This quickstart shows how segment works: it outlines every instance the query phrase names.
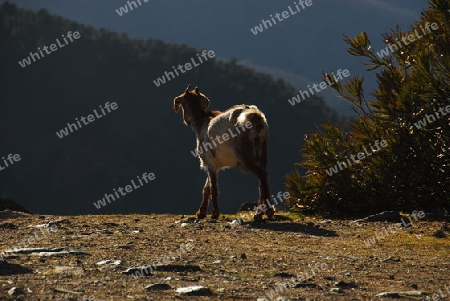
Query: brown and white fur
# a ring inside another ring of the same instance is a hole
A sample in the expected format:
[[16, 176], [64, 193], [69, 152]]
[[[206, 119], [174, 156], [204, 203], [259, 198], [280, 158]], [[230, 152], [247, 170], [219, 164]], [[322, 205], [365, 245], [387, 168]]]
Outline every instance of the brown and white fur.
[[[209, 199], [211, 198], [213, 207], [212, 218], [216, 220], [219, 216], [218, 197], [218, 170], [236, 165], [246, 172], [253, 172], [259, 178], [259, 196], [258, 205], [263, 209], [258, 211], [254, 218], [261, 219], [264, 212], [271, 219], [275, 213], [271, 206], [266, 206], [265, 200], [270, 200], [270, 190], [267, 169], [267, 155], [268, 125], [264, 115], [255, 105], [236, 105], [223, 112], [215, 111], [207, 111], [210, 101], [204, 94], [200, 93], [197, 86], [192, 92], [189, 85], [183, 93], [174, 99], [173, 111], [177, 112], [181, 107], [183, 114], [183, 120], [186, 125], [191, 126], [197, 137], [197, 152], [202, 167], [207, 173], [207, 177], [203, 192], [202, 202], [196, 214], [197, 218], [206, 218]], [[247, 123], [251, 121], [252, 127], [206, 151], [199, 152], [199, 147], [205, 142], [209, 142], [217, 136], [222, 137], [223, 133], [228, 133], [229, 129], [234, 130], [238, 126], [242, 127]]]

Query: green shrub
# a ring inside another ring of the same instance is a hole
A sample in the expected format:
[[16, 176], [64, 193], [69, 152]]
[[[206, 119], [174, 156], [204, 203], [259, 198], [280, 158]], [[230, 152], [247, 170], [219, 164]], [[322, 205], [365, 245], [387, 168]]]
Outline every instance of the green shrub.
[[[443, 115], [439, 110], [446, 113], [446, 107], [450, 108], [450, 2], [446, 0], [431, 0], [428, 8], [422, 15], [421, 19], [413, 24], [408, 32], [398, 29], [384, 35], [385, 42], [403, 46], [388, 55], [380, 58], [372, 47], [366, 33], [360, 33], [353, 39], [345, 37], [345, 41], [349, 44], [348, 54], [364, 57], [368, 72], [376, 72], [378, 87], [371, 95], [372, 99], [366, 99], [363, 89], [364, 77], [353, 77], [345, 83], [334, 81], [332, 76], [324, 74], [331, 82], [334, 89], [350, 103], [359, 116], [358, 120], [351, 121], [348, 130], [329, 124], [320, 126], [319, 132], [305, 135], [303, 160], [295, 165], [307, 170], [303, 175], [298, 169], [286, 176], [286, 185], [291, 197], [291, 202], [306, 211], [327, 215], [357, 215], [390, 210], [410, 210], [441, 211], [450, 210], [450, 114]], [[346, 161], [345, 156], [355, 155], [370, 144], [383, 139], [389, 145], [356, 164], [347, 167], [330, 176], [325, 172], [339, 161]], [[416, 28], [421, 36], [413, 42], [403, 43], [401, 38], [413, 33]], [[424, 28], [427, 23], [437, 23], [438, 28], [424, 35], [420, 27]], [[422, 126], [418, 126], [418, 120], [422, 120]]]

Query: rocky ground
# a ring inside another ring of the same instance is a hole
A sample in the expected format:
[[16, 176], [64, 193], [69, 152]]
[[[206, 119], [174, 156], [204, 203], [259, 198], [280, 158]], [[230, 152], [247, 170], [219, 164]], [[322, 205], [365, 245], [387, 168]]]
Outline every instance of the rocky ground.
[[389, 300], [394, 297], [409, 300], [450, 300], [450, 231], [443, 221], [426, 221], [427, 218], [391, 218], [391, 222], [362, 220], [357, 222], [346, 220], [328, 220], [300, 217], [289, 214], [279, 214], [274, 221], [236, 223], [235, 216], [222, 216], [218, 221], [204, 220], [199, 221], [187, 216], [173, 215], [105, 215], [59, 216], [37, 215], [0, 210], [0, 251], [10, 251], [3, 254], [5, 260], [0, 263], [0, 300], [228, 300]]

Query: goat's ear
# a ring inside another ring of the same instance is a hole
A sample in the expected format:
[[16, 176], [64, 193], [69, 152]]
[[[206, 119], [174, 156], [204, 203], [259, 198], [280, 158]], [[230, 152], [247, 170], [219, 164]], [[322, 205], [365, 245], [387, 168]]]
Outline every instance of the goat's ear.
[[205, 112], [208, 108], [210, 103], [210, 101], [207, 97], [203, 96], [201, 99], [201, 107]]
[[196, 94], [200, 95], [199, 89], [197, 85], [195, 88], [196, 89], [194, 89]]
[[175, 98], [174, 101], [173, 110], [176, 112], [178, 112], [181, 106], [181, 101], [179, 99]]
[[189, 84], [185, 90], [186, 94], [188, 92], [191, 86], [191, 84]]

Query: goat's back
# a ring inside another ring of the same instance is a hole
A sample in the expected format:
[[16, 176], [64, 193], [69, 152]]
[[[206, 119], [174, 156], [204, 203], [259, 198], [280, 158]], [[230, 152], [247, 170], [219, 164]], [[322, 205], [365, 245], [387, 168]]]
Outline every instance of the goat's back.
[[[259, 147], [259, 145], [255, 145], [254, 141], [265, 141], [267, 138], [267, 131], [268, 127], [266, 119], [263, 114], [256, 106], [243, 104], [234, 106], [214, 117], [210, 119], [209, 123], [200, 136], [197, 145], [197, 150], [200, 155], [201, 166], [205, 168], [207, 162], [211, 163], [217, 169], [230, 166], [245, 166], [237, 149], [242, 144], [243, 140], [249, 140], [247, 144], [254, 147]], [[205, 142], [210, 142], [218, 136], [224, 141], [211, 150], [201, 154], [204, 150]], [[224, 134], [229, 135], [229, 140], [222, 139]], [[251, 126], [246, 128], [247, 123], [250, 122]]]
[[236, 105], [232, 107], [211, 119], [208, 128], [208, 135], [220, 135], [225, 132], [229, 129], [235, 130], [236, 127], [244, 127], [247, 122], [251, 123], [253, 128], [258, 132], [267, 127], [267, 122], [265, 116], [256, 106], [252, 105], [246, 105], [242, 104], [240, 105]]

